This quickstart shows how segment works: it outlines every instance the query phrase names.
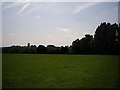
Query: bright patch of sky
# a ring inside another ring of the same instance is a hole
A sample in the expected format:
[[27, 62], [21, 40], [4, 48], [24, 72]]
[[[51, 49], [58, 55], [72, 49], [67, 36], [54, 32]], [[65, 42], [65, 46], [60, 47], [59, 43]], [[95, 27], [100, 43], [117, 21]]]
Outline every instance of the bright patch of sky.
[[39, 45], [42, 44], [46, 46], [46, 45], [53, 44], [57, 46], [66, 45], [71, 45], [72, 41], [78, 38], [81, 39], [86, 34], [90, 34], [94, 35], [95, 30], [98, 25], [103, 22], [117, 23], [118, 21], [118, 3], [116, 2], [3, 2], [2, 7], [2, 17], [3, 43], [2, 41], [3, 46], [20, 45], [25, 45], [28, 43]]

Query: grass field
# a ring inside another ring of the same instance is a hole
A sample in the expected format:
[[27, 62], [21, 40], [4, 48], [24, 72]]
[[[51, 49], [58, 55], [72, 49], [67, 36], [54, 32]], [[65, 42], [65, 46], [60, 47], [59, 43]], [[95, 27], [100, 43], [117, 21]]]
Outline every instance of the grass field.
[[36, 54], [4, 54], [2, 58], [3, 58], [2, 62], [3, 66], [3, 88], [114, 88], [119, 87], [119, 65], [119, 56], [101, 55], [50, 55], [44, 54], [40, 55]]

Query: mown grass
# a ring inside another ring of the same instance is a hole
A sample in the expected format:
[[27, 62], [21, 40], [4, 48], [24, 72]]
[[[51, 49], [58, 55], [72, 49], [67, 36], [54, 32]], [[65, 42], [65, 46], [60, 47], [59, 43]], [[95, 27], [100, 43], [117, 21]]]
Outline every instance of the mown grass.
[[0, 52], [0, 90], [2, 87], [2, 54]]
[[3, 59], [2, 63], [3, 67], [3, 88], [115, 88], [119, 87], [119, 56], [101, 55], [50, 55], [40, 54], [42, 55], [34, 54], [3, 54]]

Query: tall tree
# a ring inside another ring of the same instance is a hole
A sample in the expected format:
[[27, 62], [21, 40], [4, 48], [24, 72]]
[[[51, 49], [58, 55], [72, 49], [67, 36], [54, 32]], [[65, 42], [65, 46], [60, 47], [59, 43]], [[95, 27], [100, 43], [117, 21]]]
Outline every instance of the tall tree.
[[80, 41], [81, 40], [77, 39], [76, 40], [72, 42], [71, 51], [71, 53], [75, 54], [79, 54], [80, 52]]
[[120, 54], [120, 22], [117, 30], [117, 53]]
[[94, 38], [95, 42], [95, 46], [98, 53], [105, 54], [115, 53], [116, 51], [116, 47], [117, 43], [116, 42], [117, 37], [116, 33], [117, 35], [118, 25], [116, 23], [112, 25], [109, 23], [106, 24], [105, 22], [103, 23], [101, 23], [100, 27], [99, 25], [95, 32]]
[[73, 40], [72, 47], [72, 53], [78, 54], [82, 53], [80, 54], [86, 54], [84, 53], [88, 54], [87, 53], [91, 54], [93, 52], [94, 44], [93, 40], [93, 36], [89, 34], [86, 34], [85, 37], [84, 36], [81, 40], [77, 39], [74, 41]]
[[85, 37], [80, 40], [80, 52], [83, 53], [89, 54], [93, 53], [94, 46], [93, 37], [92, 35], [88, 34], [86, 34]]

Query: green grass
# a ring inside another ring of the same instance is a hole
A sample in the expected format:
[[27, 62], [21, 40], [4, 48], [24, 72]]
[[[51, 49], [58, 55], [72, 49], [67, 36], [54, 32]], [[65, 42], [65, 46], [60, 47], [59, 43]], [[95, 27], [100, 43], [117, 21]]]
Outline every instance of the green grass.
[[101, 55], [50, 55], [44, 54], [40, 55], [36, 54], [4, 54], [2, 58], [3, 58], [2, 65], [3, 63], [3, 88], [114, 88], [119, 87], [119, 70], [118, 66], [119, 62], [119, 56]]
[[2, 54], [0, 52], [0, 90], [2, 87]]

